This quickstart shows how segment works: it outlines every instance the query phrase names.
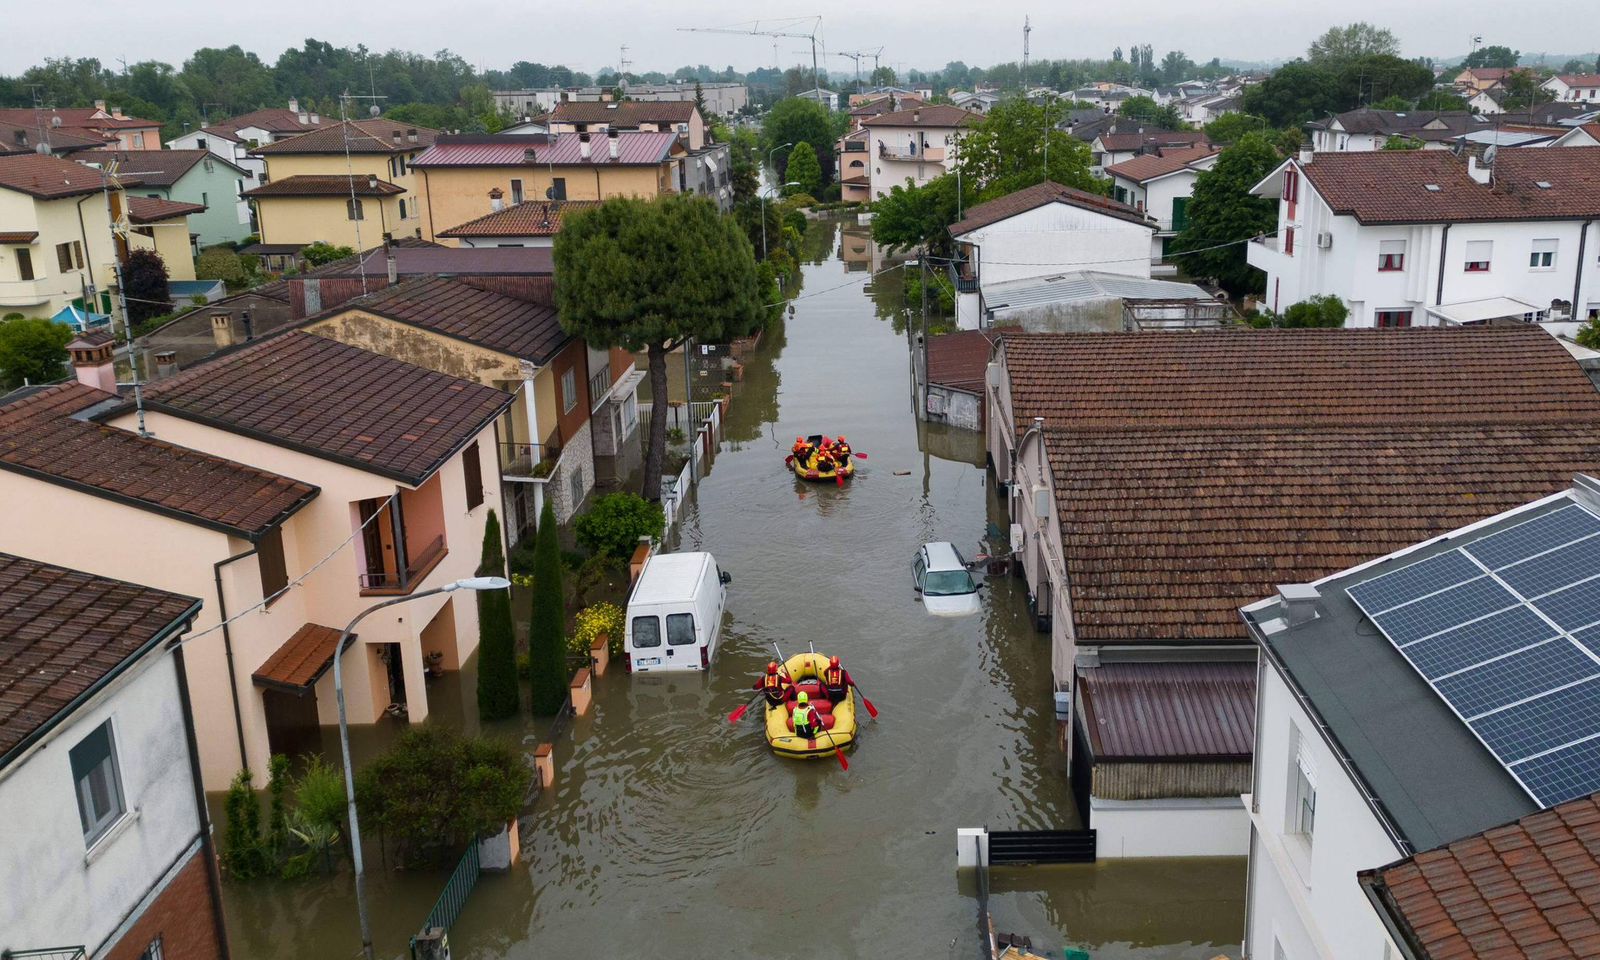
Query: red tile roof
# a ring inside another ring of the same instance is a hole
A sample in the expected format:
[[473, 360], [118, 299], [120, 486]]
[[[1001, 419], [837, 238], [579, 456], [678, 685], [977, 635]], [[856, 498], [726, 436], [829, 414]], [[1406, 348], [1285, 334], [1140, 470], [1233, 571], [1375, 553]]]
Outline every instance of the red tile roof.
[[1137, 183], [1143, 183], [1184, 170], [1194, 163], [1212, 156], [1216, 151], [1208, 144], [1185, 148], [1169, 148], [1158, 153], [1137, 155], [1129, 160], [1103, 168], [1107, 174]]
[[242, 192], [241, 196], [252, 198], [339, 196], [349, 197], [353, 190], [357, 197], [383, 197], [403, 194], [405, 189], [387, 181], [379, 179], [374, 187], [371, 177], [340, 175], [296, 175], [276, 180]]
[[1135, 208], [1106, 197], [1049, 181], [1045, 181], [970, 208], [962, 221], [950, 227], [950, 234], [957, 236], [1052, 203], [1063, 203], [1137, 223], [1154, 226], [1145, 214]]
[[1562, 74], [1559, 79], [1569, 87], [1600, 87], [1600, 74]]
[[129, 221], [135, 224], [150, 224], [206, 212], [207, 207], [203, 204], [189, 203], [149, 197], [127, 196]]
[[605, 124], [623, 127], [635, 127], [642, 123], [689, 123], [695, 112], [694, 101], [622, 101], [618, 102], [566, 101], [557, 104], [548, 116], [550, 123], [564, 123]]
[[203, 127], [196, 132], [207, 135], [218, 135], [230, 140], [238, 140], [238, 130], [248, 127], [262, 129], [274, 134], [297, 134], [336, 125], [339, 119], [319, 115], [316, 124], [310, 121], [311, 111], [302, 111], [307, 117], [306, 123], [299, 122], [301, 114], [286, 108], [264, 108], [225, 119], [217, 123]]
[[0, 769], [12, 762], [28, 745], [69, 714], [77, 700], [102, 684], [164, 637], [177, 636], [200, 609], [200, 600], [10, 555], [0, 553]]
[[571, 214], [598, 207], [600, 201], [526, 201], [437, 233], [441, 238], [554, 236], [559, 231], [565, 218]]
[[48, 388], [0, 406], [0, 468], [253, 540], [281, 523], [317, 495], [319, 489], [299, 481], [85, 419], [85, 410], [118, 400], [115, 396], [74, 382]]
[[355, 467], [413, 485], [424, 482], [457, 451], [471, 441], [512, 402], [512, 397], [501, 391], [297, 330], [271, 337], [145, 387], [147, 406], [181, 417]]
[[[375, 119], [343, 121], [268, 144], [263, 144], [251, 151], [253, 155], [271, 156], [281, 154], [343, 154], [347, 148], [351, 153], [380, 154], [416, 151], [430, 146], [441, 132], [430, 128], [379, 118]], [[414, 142], [409, 139], [414, 130], [418, 139]]]
[[476, 287], [463, 280], [434, 277], [422, 277], [405, 281], [371, 296], [346, 303], [325, 313], [322, 318], [333, 318], [352, 310], [360, 310], [540, 364], [552, 358], [571, 338], [560, 327], [555, 310], [549, 305], [532, 303], [502, 293]]
[[172, 186], [196, 165], [208, 159], [243, 173], [236, 165], [205, 150], [185, 150], [88, 150], [75, 153], [70, 158], [81, 163], [92, 164], [103, 169], [115, 161], [118, 177], [137, 177], [140, 184], [146, 186]]
[[95, 108], [24, 108], [0, 108], [0, 119], [32, 128], [41, 124], [59, 129], [67, 129], [77, 132], [122, 129], [137, 129], [160, 128], [160, 122], [136, 117], [115, 118]]
[[308, 622], [297, 629], [251, 676], [258, 685], [301, 691], [312, 686], [331, 667], [341, 630]]
[[54, 152], [63, 153], [106, 146], [110, 142], [106, 135], [91, 131], [73, 131], [62, 128], [45, 126], [42, 132], [37, 122], [16, 123], [0, 118], [0, 153], [31, 153], [39, 142], [45, 142]]
[[981, 395], [993, 343], [998, 336], [998, 332], [984, 331], [959, 331], [931, 337], [927, 340], [927, 376], [929, 383], [962, 390]]
[[1148, 663], [1110, 663], [1078, 670], [1079, 704], [1093, 762], [1158, 759], [1193, 761], [1247, 760], [1252, 756], [1256, 699], [1256, 668], [1253, 662], [1184, 663], [1156, 662]]
[[1577, 799], [1377, 869], [1362, 871], [1358, 878], [1376, 906], [1394, 924], [1412, 955], [1422, 960], [1552, 960], [1600, 957], [1600, 795]]
[[[0, 189], [10, 189], [41, 199], [57, 199], [99, 192], [104, 188], [105, 177], [99, 170], [65, 159], [33, 153], [0, 156]], [[127, 186], [143, 182], [138, 177], [119, 177], [120, 182]]]
[[526, 155], [530, 149], [534, 152], [533, 165], [657, 165], [666, 161], [679, 143], [676, 133], [620, 131], [615, 138], [620, 155], [614, 161], [609, 154], [610, 138], [606, 133], [589, 134], [590, 154], [587, 160], [582, 157], [581, 134], [466, 135], [443, 137], [428, 150], [416, 157], [409, 165], [422, 168], [463, 167], [523, 167], [531, 165]]
[[861, 120], [861, 125], [867, 127], [905, 127], [909, 126], [941, 128], [967, 127], [975, 125], [983, 120], [984, 115], [953, 106], [936, 104], [884, 113]]
[[1138, 131], [1140, 132], [1103, 134], [1098, 139], [1105, 150], [1119, 152], [1137, 150], [1145, 146], [1165, 147], [1207, 143], [1207, 137], [1203, 131]]
[[0, 232], [0, 244], [29, 244], [36, 240], [39, 235], [37, 231], [9, 231], [7, 232]]
[[1448, 151], [1428, 150], [1320, 153], [1301, 168], [1306, 179], [1336, 214], [1351, 215], [1363, 224], [1459, 222], [1590, 218], [1600, 216], [1600, 147], [1571, 147], [1559, 149], [1499, 150], [1492, 184], [1478, 183], [1468, 172], [1467, 162]]

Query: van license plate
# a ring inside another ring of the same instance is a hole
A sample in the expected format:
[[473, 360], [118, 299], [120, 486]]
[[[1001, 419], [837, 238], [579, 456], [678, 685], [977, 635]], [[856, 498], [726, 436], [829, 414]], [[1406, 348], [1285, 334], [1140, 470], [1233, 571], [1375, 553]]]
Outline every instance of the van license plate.
[[661, 664], [661, 658], [657, 657], [652, 658], [641, 658], [636, 661], [636, 666], [642, 667], [649, 666], [657, 666]]

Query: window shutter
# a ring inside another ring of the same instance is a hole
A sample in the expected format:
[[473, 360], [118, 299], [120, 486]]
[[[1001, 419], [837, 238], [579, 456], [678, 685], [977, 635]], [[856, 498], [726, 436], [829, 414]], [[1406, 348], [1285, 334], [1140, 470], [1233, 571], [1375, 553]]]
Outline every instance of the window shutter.
[[1486, 262], [1491, 261], [1493, 240], [1475, 240], [1466, 242], [1465, 251], [1466, 262]]
[[1311, 786], [1313, 790], [1317, 790], [1317, 777], [1314, 763], [1308, 753], [1305, 742], [1302, 740], [1297, 743], [1295, 761], [1298, 768]]
[[465, 477], [467, 506], [470, 511], [484, 502], [481, 458], [479, 452], [478, 442], [475, 440], [463, 450], [463, 462]]
[[257, 546], [261, 585], [264, 599], [269, 599], [287, 586], [288, 580], [282, 540], [282, 528], [278, 526], [258, 540]]

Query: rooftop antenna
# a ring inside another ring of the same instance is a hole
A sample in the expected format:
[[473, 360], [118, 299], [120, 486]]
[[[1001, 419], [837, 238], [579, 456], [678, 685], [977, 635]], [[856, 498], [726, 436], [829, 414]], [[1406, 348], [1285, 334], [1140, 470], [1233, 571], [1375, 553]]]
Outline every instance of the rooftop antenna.
[[1030, 16], [1025, 15], [1025, 20], [1023, 32], [1023, 54], [1021, 74], [1021, 85], [1025, 94], [1027, 88], [1027, 74], [1029, 63], [1029, 42], [1031, 30]]
[[[347, 90], [340, 96], [341, 126], [341, 133], [347, 167], [350, 209], [353, 215], [358, 204], [350, 150], [351, 128], [348, 113], [349, 100], [358, 99], [371, 100], [373, 109], [377, 108], [377, 101], [387, 97], [351, 95]], [[355, 217], [353, 221], [355, 225], [357, 267], [361, 283], [363, 297], [368, 294], [367, 272], [361, 235], [361, 217]], [[378, 199], [381, 207], [382, 196]]]
[[625, 88], [626, 84], [626, 75], [628, 67], [632, 65], [632, 61], [628, 60], [626, 56], [629, 48], [626, 44], [622, 44], [619, 51], [618, 70], [619, 84]]
[[[111, 188], [114, 182], [120, 192], [123, 188], [117, 177], [120, 160], [112, 159], [102, 169], [102, 191], [113, 241], [113, 268], [117, 285], [119, 305], [122, 316], [124, 338], [131, 370], [138, 432], [141, 437], [150, 437], [146, 424], [138, 357], [134, 348], [134, 335], [128, 307], [122, 260], [124, 251], [128, 249], [127, 238], [128, 225], [126, 203], [119, 203], [120, 213], [112, 209]], [[93, 304], [91, 284], [91, 297], [85, 299], [85, 329]]]

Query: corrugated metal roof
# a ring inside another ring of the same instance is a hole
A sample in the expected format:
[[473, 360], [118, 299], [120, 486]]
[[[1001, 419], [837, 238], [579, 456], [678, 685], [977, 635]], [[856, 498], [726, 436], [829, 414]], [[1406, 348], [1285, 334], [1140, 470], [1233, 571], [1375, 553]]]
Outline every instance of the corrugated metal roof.
[[1084, 302], [1111, 298], [1132, 299], [1183, 299], [1212, 300], [1211, 295], [1197, 285], [1092, 271], [1073, 271], [1041, 278], [1030, 278], [983, 285], [983, 297], [986, 308], [995, 311], [1045, 304]]
[[618, 142], [619, 155], [615, 160], [610, 157], [609, 142], [612, 138], [602, 133], [589, 134], [591, 152], [587, 160], [582, 157], [581, 134], [526, 135], [470, 137], [443, 137], [411, 162], [412, 167], [431, 168], [465, 166], [529, 166], [525, 152], [532, 150], [535, 156], [532, 165], [573, 165], [583, 163], [597, 165], [656, 165], [666, 160], [678, 138], [676, 133], [633, 132], [621, 131], [613, 138]]
[[1079, 709], [1094, 762], [1129, 760], [1247, 759], [1252, 755], [1256, 697], [1256, 666], [1250, 662], [1200, 663], [1161, 662], [1157, 663], [1115, 663], [1078, 670]]

